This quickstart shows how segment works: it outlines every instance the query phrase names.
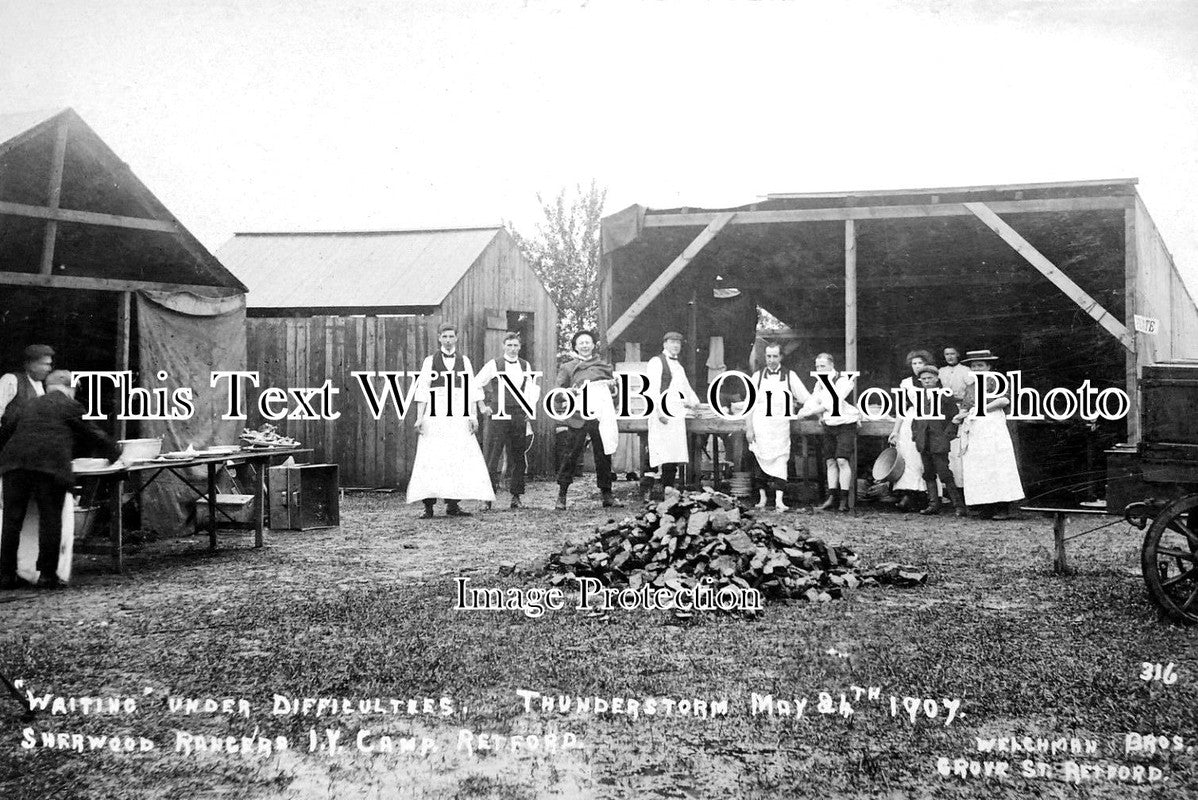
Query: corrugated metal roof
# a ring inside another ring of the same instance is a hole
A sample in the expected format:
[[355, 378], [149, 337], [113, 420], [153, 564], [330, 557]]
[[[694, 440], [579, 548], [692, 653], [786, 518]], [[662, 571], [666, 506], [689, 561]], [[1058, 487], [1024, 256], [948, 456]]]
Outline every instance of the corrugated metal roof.
[[245, 283], [249, 290], [247, 305], [251, 308], [338, 308], [438, 306], [501, 230], [499, 226], [483, 228], [362, 232], [238, 233], [217, 251], [217, 257]]

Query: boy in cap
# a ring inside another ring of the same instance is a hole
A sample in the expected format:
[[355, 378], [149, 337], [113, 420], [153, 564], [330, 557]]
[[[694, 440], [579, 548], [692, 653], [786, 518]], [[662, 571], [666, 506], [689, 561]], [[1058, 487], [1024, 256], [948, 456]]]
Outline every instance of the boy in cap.
[[[935, 481], [938, 477], [952, 501], [958, 518], [966, 516], [966, 510], [961, 489], [956, 486], [949, 464], [949, 454], [952, 442], [956, 439], [958, 426], [954, 419], [960, 410], [955, 396], [940, 397], [942, 414], [937, 419], [921, 419], [918, 415], [911, 421], [911, 434], [922, 461], [922, 476], [928, 488], [929, 505], [918, 513], [926, 515], [937, 515], [941, 507], [940, 493], [935, 489]], [[917, 377], [925, 393], [940, 389], [939, 369], [931, 364], [927, 364], [917, 370]]]

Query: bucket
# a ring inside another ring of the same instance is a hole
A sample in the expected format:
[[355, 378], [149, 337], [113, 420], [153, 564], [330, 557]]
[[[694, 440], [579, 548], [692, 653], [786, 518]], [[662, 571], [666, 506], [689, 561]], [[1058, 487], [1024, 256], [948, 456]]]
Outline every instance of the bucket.
[[88, 538], [93, 535], [96, 524], [99, 508], [97, 507], [87, 507], [77, 506], [74, 510], [74, 533], [76, 540]]
[[872, 475], [875, 481], [884, 481], [892, 483], [898, 480], [904, 472], [905, 464], [895, 447], [888, 447], [876, 459], [872, 467]]

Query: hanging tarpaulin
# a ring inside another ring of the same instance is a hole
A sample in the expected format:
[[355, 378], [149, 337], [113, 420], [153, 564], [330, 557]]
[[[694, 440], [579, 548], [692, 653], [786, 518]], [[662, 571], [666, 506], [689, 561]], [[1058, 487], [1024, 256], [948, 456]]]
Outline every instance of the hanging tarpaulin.
[[[137, 293], [137, 308], [140, 385], [149, 388], [191, 388], [196, 412], [189, 418], [141, 422], [142, 436], [163, 438], [163, 452], [187, 449], [188, 445], [201, 449], [220, 444], [235, 444], [244, 421], [222, 420], [228, 382], [211, 389], [210, 376], [215, 371], [246, 369], [245, 295], [211, 298], [185, 292], [142, 292]], [[142, 526], [164, 532], [177, 532], [193, 514], [195, 494], [165, 473], [147, 487], [142, 499]], [[206, 476], [200, 468], [191, 482], [198, 487], [205, 486]], [[161, 372], [166, 372], [166, 379], [158, 379]]]

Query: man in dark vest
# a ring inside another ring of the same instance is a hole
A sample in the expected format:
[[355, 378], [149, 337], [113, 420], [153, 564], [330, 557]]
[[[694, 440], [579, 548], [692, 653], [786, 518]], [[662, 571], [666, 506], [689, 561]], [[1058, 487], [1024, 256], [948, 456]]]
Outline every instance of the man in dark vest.
[[45, 391], [44, 382], [51, 371], [53, 363], [54, 350], [47, 345], [35, 344], [27, 347], [24, 351], [24, 371], [19, 373], [9, 373], [0, 377], [0, 425], [16, 415], [24, 405], [35, 397], [44, 395]]
[[119, 449], [99, 428], [83, 420], [85, 408], [75, 400], [70, 371], [59, 370], [50, 373], [45, 381], [46, 393], [27, 402], [19, 413], [0, 426], [0, 472], [3, 482], [4, 511], [0, 540], [0, 590], [14, 589], [22, 585], [16, 574], [19, 540], [27, 505], [31, 499], [36, 503], [39, 515], [39, 543], [36, 567], [39, 573], [37, 588], [60, 588], [62, 584], [57, 574], [62, 527], [62, 514], [65, 495], [73, 484], [72, 457], [98, 454], [115, 461], [119, 456]]
[[[491, 415], [487, 429], [485, 457], [493, 485], [501, 479], [500, 464], [506, 449], [511, 499], [510, 507], [514, 509], [523, 507], [520, 498], [525, 490], [529, 425], [527, 413], [511, 395], [501, 376], [506, 375], [519, 392], [535, 407], [535, 398], [530, 396], [535, 386], [529, 362], [519, 357], [521, 342], [519, 333], [509, 332], [504, 337], [502, 356], [488, 361], [477, 374], [476, 383], [486, 396], [481, 410], [484, 415]], [[500, 397], [508, 394], [502, 406], [503, 411], [509, 418], [501, 419], [492, 415], [500, 410]]]

